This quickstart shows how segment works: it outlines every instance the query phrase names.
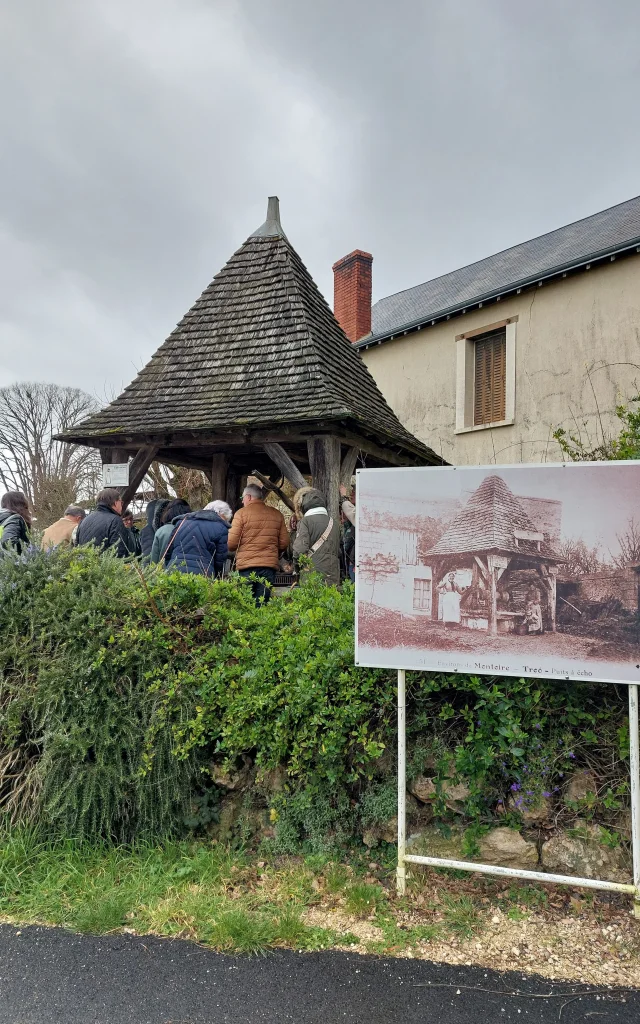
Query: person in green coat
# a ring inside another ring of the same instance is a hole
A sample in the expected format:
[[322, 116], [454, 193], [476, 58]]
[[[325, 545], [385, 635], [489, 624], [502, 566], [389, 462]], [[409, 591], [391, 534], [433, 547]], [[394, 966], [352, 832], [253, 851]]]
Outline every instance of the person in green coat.
[[158, 563], [162, 561], [172, 535], [179, 524], [179, 519], [192, 511], [190, 505], [182, 499], [176, 499], [168, 504], [161, 515], [161, 526], [156, 530], [153, 540], [150, 557], [150, 563]]
[[339, 558], [340, 526], [338, 521], [330, 517], [327, 509], [325, 496], [314, 487], [306, 487], [297, 491], [294, 500], [298, 522], [293, 548], [294, 564], [297, 573], [300, 573], [300, 556], [305, 555], [311, 559], [315, 571], [321, 574], [326, 584], [338, 586], [340, 582], [340, 565]]

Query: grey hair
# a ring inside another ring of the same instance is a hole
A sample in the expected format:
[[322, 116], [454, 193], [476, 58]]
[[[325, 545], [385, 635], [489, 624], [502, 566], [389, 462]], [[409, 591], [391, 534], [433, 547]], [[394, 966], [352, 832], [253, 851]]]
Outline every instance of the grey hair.
[[255, 484], [251, 483], [246, 485], [243, 491], [243, 495], [247, 494], [252, 496], [254, 498], [262, 500], [264, 497], [264, 492], [262, 488]]
[[230, 522], [233, 516], [233, 512], [230, 506], [227, 502], [220, 500], [215, 500], [210, 502], [205, 506], [205, 510], [213, 510], [222, 518]]
[[86, 513], [85, 509], [75, 505], [69, 505], [65, 510], [64, 515], [74, 517], [79, 517], [86, 518]]

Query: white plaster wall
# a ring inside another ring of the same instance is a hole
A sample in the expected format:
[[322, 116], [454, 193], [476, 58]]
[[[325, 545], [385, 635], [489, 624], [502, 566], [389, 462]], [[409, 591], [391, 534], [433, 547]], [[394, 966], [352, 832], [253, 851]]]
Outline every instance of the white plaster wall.
[[[558, 461], [561, 453], [551, 434], [558, 425], [597, 443], [603, 431], [618, 433], [615, 405], [640, 393], [640, 255], [634, 255], [524, 293], [361, 352], [383, 395], [408, 429], [453, 464], [473, 464]], [[456, 336], [517, 315], [515, 413], [513, 425], [456, 433]]]

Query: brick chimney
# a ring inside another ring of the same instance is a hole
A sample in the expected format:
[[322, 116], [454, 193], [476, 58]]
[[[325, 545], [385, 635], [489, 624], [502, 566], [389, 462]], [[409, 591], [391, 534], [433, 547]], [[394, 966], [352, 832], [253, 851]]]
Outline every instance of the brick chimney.
[[373, 255], [356, 249], [333, 265], [334, 281], [334, 314], [350, 341], [355, 342], [371, 332], [372, 269]]

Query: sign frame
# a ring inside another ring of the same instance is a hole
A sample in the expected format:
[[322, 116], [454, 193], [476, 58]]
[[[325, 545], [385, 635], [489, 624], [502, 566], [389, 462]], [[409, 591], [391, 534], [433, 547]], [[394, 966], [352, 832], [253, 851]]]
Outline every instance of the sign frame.
[[[404, 896], [411, 863], [479, 873], [491, 876], [516, 878], [544, 883], [567, 885], [583, 888], [628, 893], [633, 897], [633, 915], [640, 921], [640, 687], [634, 680], [596, 679], [588, 681], [617, 683], [628, 686], [628, 702], [630, 765], [632, 883], [621, 883], [603, 879], [588, 878], [492, 865], [463, 860], [418, 855], [407, 852], [406, 819], [406, 675], [413, 667], [374, 664], [370, 667], [396, 668], [397, 672], [398, 771], [397, 778], [398, 835], [397, 892]], [[535, 674], [548, 679], [573, 679], [585, 682], [583, 677], [570, 675], [548, 675], [541, 672]], [[370, 664], [358, 659], [358, 616], [356, 611], [355, 664], [363, 667]], [[384, 469], [385, 474], [412, 471], [425, 472], [427, 467], [408, 467], [404, 469]], [[356, 508], [360, 509], [360, 474], [364, 471], [358, 470], [356, 474]], [[356, 571], [360, 563], [360, 530], [356, 528]], [[457, 467], [429, 467], [428, 472], [456, 471]], [[547, 468], [554, 466], [570, 469], [584, 464], [542, 464]], [[494, 470], [517, 468], [519, 464], [485, 467]], [[490, 670], [493, 675], [521, 675], [521, 673]], [[440, 671], [444, 670], [425, 665], [424, 671]], [[538, 538], [521, 538], [538, 544]], [[589, 463], [609, 467], [613, 463]], [[640, 460], [628, 460], [639, 467]], [[535, 532], [523, 530], [520, 533]], [[469, 669], [461, 669], [466, 674]]]
[[[402, 668], [408, 671], [430, 671], [466, 674], [491, 674], [518, 677], [525, 675], [566, 681], [599, 682], [621, 685], [640, 684], [640, 653], [636, 664], [635, 658], [628, 660], [628, 678], [620, 678], [615, 672], [615, 662], [611, 662], [612, 674], [601, 661], [594, 665], [592, 675], [579, 659], [575, 659], [575, 667], [564, 665], [546, 669], [536, 663], [530, 671], [526, 671], [524, 664], [510, 669], [502, 664], [500, 657], [480, 648], [468, 664], [461, 663], [457, 666], [450, 664], [452, 658], [443, 658], [441, 665], [434, 662], [437, 651], [421, 650], [422, 660], [418, 665], [416, 657], [397, 657], [393, 660], [378, 660], [365, 656], [360, 643], [360, 624], [358, 612], [359, 589], [362, 585], [362, 576], [359, 571], [362, 559], [362, 543], [363, 531], [360, 525], [360, 516], [362, 512], [362, 474], [383, 473], [389, 481], [388, 492], [394, 491], [393, 478], [399, 474], [438, 474], [471, 471], [500, 475], [500, 472], [521, 472], [533, 469], [572, 472], [579, 472], [587, 468], [600, 467], [606, 471], [622, 467], [637, 467], [640, 471], [640, 460], [621, 460], [574, 463], [522, 463], [475, 466], [398, 467], [356, 470], [356, 507], [357, 511], [355, 560], [356, 568], [356, 609], [355, 632], [356, 640], [355, 663], [361, 667], [396, 669]], [[493, 554], [486, 559], [496, 568], [503, 560], [501, 555]], [[557, 576], [557, 567], [549, 566], [548, 576]], [[539, 548], [540, 541], [530, 541], [534, 548]], [[638, 582], [640, 587], [640, 569], [638, 569]], [[514, 529], [514, 533], [526, 532]]]

